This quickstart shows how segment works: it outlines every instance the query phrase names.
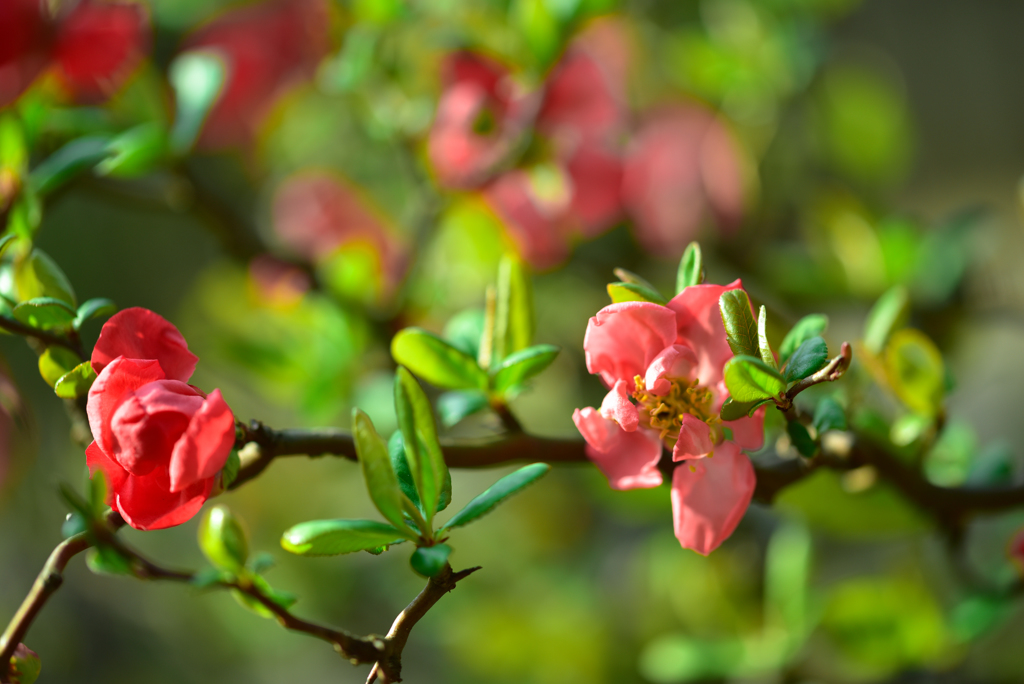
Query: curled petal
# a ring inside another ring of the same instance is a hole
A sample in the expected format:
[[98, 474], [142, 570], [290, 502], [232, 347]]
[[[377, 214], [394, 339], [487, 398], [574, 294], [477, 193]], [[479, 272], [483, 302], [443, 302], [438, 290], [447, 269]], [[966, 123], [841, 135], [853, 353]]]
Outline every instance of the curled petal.
[[709, 425], [691, 414], [684, 414], [678, 440], [673, 450], [673, 460], [678, 461], [702, 458], [711, 454], [714, 450], [714, 443]]
[[179, 525], [190, 519], [197, 513], [208, 498], [213, 485], [213, 478], [198, 481], [180, 492], [171, 492], [168, 472], [166, 468], [158, 468], [148, 475], [139, 477], [129, 475], [121, 486], [117, 489], [116, 500], [116, 508], [129, 525], [138, 530], [156, 530]]
[[664, 378], [693, 378], [694, 371], [697, 366], [697, 358], [693, 350], [686, 346], [677, 344], [665, 348], [648, 366], [645, 378], [645, 386], [648, 392], [655, 395], [662, 396], [669, 393], [672, 384]]
[[160, 380], [147, 384], [127, 396], [115, 411], [111, 419], [110, 426], [114, 439], [114, 458], [134, 476], [146, 475], [159, 465], [166, 465], [176, 442], [188, 426], [190, 420], [203, 404], [203, 398], [195, 389], [183, 382], [172, 380]]
[[675, 534], [681, 545], [706, 556], [732, 534], [750, 503], [756, 483], [755, 473], [750, 462], [734, 444], [726, 441], [717, 448], [714, 456], [676, 467], [673, 477], [671, 497], [672, 501]]
[[211, 478], [224, 467], [234, 442], [235, 436], [233, 413], [223, 399], [219, 390], [214, 390], [198, 410], [174, 447], [170, 462], [170, 486], [172, 492], [180, 492], [203, 480]]
[[662, 483], [662, 476], [657, 466], [662, 452], [662, 445], [657, 433], [644, 429], [628, 432], [621, 429], [615, 422], [605, 419], [592, 407], [574, 411], [573, 420], [587, 443], [586, 454], [607, 477], [611, 488], [619, 490], [656, 487]]
[[91, 361], [94, 370], [99, 373], [119, 355], [131, 359], [157, 359], [166, 378], [186, 382], [194, 371], [198, 358], [188, 350], [187, 343], [176, 327], [158, 314], [144, 308], [134, 307], [120, 311], [105, 323], [93, 351]]
[[112, 507], [116, 507], [116, 491], [122, 487], [128, 476], [127, 472], [115, 461], [106, 455], [95, 440], [89, 444], [85, 451], [87, 464], [90, 473], [90, 477], [95, 476], [96, 472], [103, 471], [108, 485], [108, 495], [106, 503]]
[[724, 400], [722, 393], [724, 389], [723, 366], [733, 355], [728, 343], [719, 308], [719, 298], [725, 291], [742, 288], [742, 282], [738, 279], [727, 286], [708, 284], [697, 285], [686, 288], [669, 302], [667, 307], [676, 313], [678, 324], [676, 343], [688, 346], [695, 352], [697, 359], [696, 373], [701, 385], [716, 391], [719, 406]]
[[764, 420], [766, 407], [760, 407], [752, 417], [746, 417], [733, 421], [723, 422], [724, 426], [733, 431], [733, 441], [742, 449], [753, 451], [760, 449], [764, 444]]
[[89, 390], [87, 404], [87, 414], [92, 434], [98, 445], [107, 455], [115, 454], [116, 444], [111, 428], [111, 423], [115, 412], [126, 396], [147, 384], [165, 378], [164, 372], [157, 360], [118, 357], [106, 364]]
[[613, 387], [618, 380], [632, 382], [635, 376], [644, 374], [651, 363], [676, 338], [676, 317], [673, 311], [665, 307], [646, 302], [624, 302], [604, 307], [589, 321], [584, 341], [586, 361], [589, 372], [599, 374], [608, 387]]
[[612, 420], [619, 424], [624, 431], [631, 432], [636, 430], [639, 422], [639, 415], [636, 407], [629, 399], [628, 384], [623, 380], [618, 380], [614, 387], [606, 396], [602, 404], [600, 413], [604, 418]]

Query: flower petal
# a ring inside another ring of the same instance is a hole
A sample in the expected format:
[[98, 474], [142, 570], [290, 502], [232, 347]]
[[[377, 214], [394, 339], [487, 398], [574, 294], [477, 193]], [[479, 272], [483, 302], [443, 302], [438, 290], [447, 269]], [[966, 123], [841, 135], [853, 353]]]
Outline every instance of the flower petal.
[[668, 394], [671, 388], [671, 383], [663, 378], [687, 378], [692, 379], [694, 371], [697, 365], [697, 358], [692, 349], [683, 345], [671, 345], [663, 350], [648, 366], [645, 378], [645, 387], [649, 393], [660, 396]]
[[602, 404], [600, 413], [605, 418], [615, 421], [624, 431], [631, 432], [636, 430], [639, 422], [639, 416], [636, 406], [629, 399], [628, 384], [623, 380], [618, 380], [614, 387], [606, 396]]
[[140, 477], [128, 476], [123, 484], [118, 488], [116, 498], [116, 507], [127, 523], [135, 529], [144, 530], [163, 529], [181, 524], [192, 518], [201, 508], [203, 504], [208, 498], [213, 485], [213, 478], [198, 481], [183, 491], [175, 493], [170, 491], [170, 483], [167, 469], [159, 468], [148, 475]]
[[714, 452], [715, 447], [709, 425], [695, 416], [688, 414], [683, 414], [682, 424], [677, 442], [673, 450], [673, 460], [678, 461], [703, 458]]
[[176, 327], [158, 314], [144, 308], [132, 307], [121, 311], [109, 319], [104, 325], [94, 348], [91, 359], [93, 368], [98, 374], [119, 355], [131, 359], [157, 359], [167, 379], [187, 381], [194, 371], [198, 358], [188, 350], [187, 343]]
[[733, 421], [722, 422], [724, 426], [733, 431], [733, 441], [742, 449], [753, 451], [760, 449], [764, 444], [764, 423], [766, 407], [760, 407], [752, 417], [746, 417]]
[[565, 206], [549, 206], [539, 201], [532, 189], [529, 175], [521, 170], [514, 170], [502, 175], [484, 191], [487, 202], [502, 221], [509, 235], [516, 244], [520, 254], [536, 269], [547, 269], [559, 264], [569, 256]]
[[676, 338], [676, 316], [672, 310], [656, 304], [645, 302], [624, 302], [604, 307], [589, 321], [584, 341], [584, 345], [587, 367], [590, 372], [599, 374], [608, 387], [613, 387], [619, 379], [631, 384], [635, 376], [644, 374], [651, 363]]
[[97, 471], [102, 471], [106, 478], [108, 489], [107, 504], [115, 508], [116, 503], [116, 490], [120, 489], [128, 476], [127, 472], [115, 461], [104, 453], [96, 441], [92, 441], [85, 451], [87, 464], [91, 477], [95, 475]]
[[91, 431], [98, 445], [107, 455], [115, 454], [116, 444], [111, 428], [111, 422], [114, 414], [121, 402], [131, 393], [148, 383], [165, 379], [164, 371], [157, 360], [117, 357], [105, 365], [89, 390], [87, 404], [87, 414]]
[[170, 459], [175, 444], [186, 430], [194, 414], [203, 406], [204, 398], [193, 388], [185, 383], [173, 380], [158, 380], [147, 384], [127, 396], [114, 412], [110, 422], [110, 428], [114, 438], [113, 457], [131, 474], [137, 476], [147, 475], [158, 466], [166, 466]]
[[675, 343], [689, 346], [697, 356], [696, 373], [701, 385], [712, 389], [716, 394], [717, 405], [724, 401], [725, 388], [723, 376], [723, 366], [733, 355], [728, 343], [719, 308], [719, 297], [727, 290], [742, 289], [742, 282], [738, 279], [727, 286], [704, 284], [687, 287], [667, 304], [668, 308], [676, 313], [678, 324], [678, 336]]
[[662, 483], [662, 476], [657, 466], [662, 454], [662, 445], [657, 433], [643, 429], [627, 433], [615, 423], [602, 417], [598, 411], [589, 407], [575, 410], [573, 418], [575, 424], [587, 442], [586, 454], [606, 476], [611, 487], [618, 490], [656, 487]]
[[717, 448], [714, 457], [675, 467], [671, 493], [675, 534], [681, 545], [706, 556], [732, 534], [750, 503], [756, 482], [753, 466], [733, 443], [726, 441]]
[[235, 436], [233, 413], [223, 399], [219, 390], [214, 390], [193, 417], [187, 429], [174, 447], [170, 462], [170, 486], [172, 492], [179, 492], [199, 481], [211, 478], [224, 467], [234, 442]]

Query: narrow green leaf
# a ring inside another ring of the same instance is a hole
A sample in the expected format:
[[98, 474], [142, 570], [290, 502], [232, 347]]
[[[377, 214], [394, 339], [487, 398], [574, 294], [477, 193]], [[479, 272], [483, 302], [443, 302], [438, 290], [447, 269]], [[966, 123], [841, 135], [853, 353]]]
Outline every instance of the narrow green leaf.
[[447, 428], [451, 428], [465, 418], [480, 411], [488, 406], [489, 402], [486, 393], [474, 390], [450, 391], [440, 395], [437, 401], [437, 410], [443, 425]]
[[886, 292], [879, 298], [869, 313], [865, 322], [864, 343], [867, 350], [878, 355], [884, 349], [891, 334], [896, 330], [904, 325], [909, 317], [910, 309], [909, 295], [905, 287], [897, 285]]
[[112, 300], [104, 298], [94, 298], [86, 301], [78, 307], [73, 324], [74, 329], [79, 329], [84, 322], [93, 318], [110, 316], [117, 312], [117, 306]]
[[201, 551], [213, 565], [223, 570], [236, 573], [244, 571], [249, 552], [247, 535], [239, 519], [224, 504], [211, 507], [201, 520], [198, 531], [198, 540]]
[[813, 337], [823, 334], [827, 328], [829, 320], [825, 314], [811, 314], [800, 319], [787, 334], [780, 346], [779, 353], [781, 363], [785, 363], [801, 344]]
[[18, 178], [24, 175], [27, 168], [29, 153], [24, 133], [24, 129], [18, 117], [9, 109], [0, 116], [0, 171], [7, 171]]
[[788, 421], [787, 426], [787, 432], [794, 446], [800, 454], [808, 458], [813, 456], [817, 450], [817, 445], [810, 435], [805, 426], [796, 421]]
[[381, 514], [408, 538], [414, 539], [419, 536], [405, 524], [403, 513], [403, 496], [395, 473], [391, 464], [387, 446], [374, 427], [369, 417], [357, 408], [353, 408], [353, 434], [357, 453], [363, 474], [371, 499]]
[[703, 283], [705, 278], [703, 262], [701, 249], [698, 242], [694, 241], [689, 244], [686, 249], [679, 264], [677, 272], [676, 293], [682, 292], [687, 287]]
[[423, 508], [411, 472], [405, 448], [403, 435], [400, 430], [396, 430], [389, 439], [388, 448], [390, 460], [401, 490], [406, 497], [422, 516]]
[[737, 402], [730, 398], [724, 403], [720, 412], [721, 419], [724, 421], [732, 421], [751, 416], [759, 407], [772, 401], [771, 399], [763, 399], [758, 401], [746, 402]]
[[785, 389], [786, 384], [781, 375], [758, 358], [750, 356], [735, 356], [726, 363], [724, 370], [725, 381], [731, 397], [735, 401], [743, 403], [756, 402], [766, 399], [773, 399], [781, 396]]
[[528, 266], [520, 259], [513, 255], [507, 254], [502, 257], [499, 267], [495, 318], [494, 347], [490, 365], [498, 364], [506, 357], [532, 345], [535, 327], [532, 287]]
[[484, 329], [485, 317], [485, 311], [481, 308], [474, 308], [461, 311], [450, 319], [444, 329], [443, 337], [455, 347], [472, 358], [477, 358], [479, 352]]
[[452, 550], [450, 546], [446, 544], [438, 544], [430, 547], [420, 547], [415, 550], [410, 559], [410, 563], [414, 571], [425, 577], [433, 577], [442, 571], [447, 563]]
[[611, 283], [607, 285], [607, 292], [613, 303], [618, 303], [632, 301], [637, 301], [653, 303], [661, 305], [666, 305], [668, 300], [655, 290], [642, 285], [634, 283], [620, 283]]
[[495, 369], [493, 384], [495, 391], [504, 393], [522, 384], [548, 367], [555, 359], [560, 351], [559, 347], [551, 345], [535, 345], [510, 355]]
[[631, 283], [639, 285], [657, 293], [657, 288], [648, 281], [640, 276], [625, 269], [619, 268], [614, 268], [613, 273], [624, 283]]
[[813, 421], [813, 425], [816, 431], [819, 436], [825, 432], [831, 430], [847, 430], [847, 422], [845, 412], [840, 404], [834, 399], [830, 397], [826, 397], [820, 400], [815, 410]]
[[[38, 368], [43, 379], [56, 390], [56, 384], [66, 376], [72, 373], [81, 364], [78, 355], [63, 347], [52, 346], [45, 349], [38, 359]], [[85, 376], [88, 372], [84, 369], [80, 372]]]
[[74, 323], [76, 313], [67, 303], [52, 297], [36, 297], [17, 305], [13, 311], [14, 318], [27, 325], [42, 330], [56, 330], [61, 331], [70, 329]]
[[8, 233], [0, 237], [0, 257], [2, 257], [7, 248], [13, 244], [18, 237], [17, 235]]
[[550, 470], [550, 465], [543, 463], [536, 463], [524, 467], [502, 478], [481, 494], [476, 497], [450, 519], [441, 529], [450, 529], [463, 526], [479, 518], [489, 512], [504, 500], [520, 491], [543, 476]]
[[418, 383], [408, 370], [400, 366], [397, 371], [395, 385], [396, 407], [413, 478], [416, 483], [428, 526], [438, 508], [440, 498], [450, 498], [450, 493], [444, 494], [445, 484], [448, 480], [448, 470], [438, 441], [432, 406]]
[[441, 389], [472, 389], [487, 390], [488, 374], [480, 367], [474, 359], [439, 337], [419, 328], [406, 328], [398, 333], [392, 340], [391, 353], [396, 362], [408, 368], [414, 373], [428, 382]]
[[295, 554], [305, 556], [326, 556], [357, 552], [392, 544], [403, 540], [402, 533], [394, 527], [385, 523], [369, 520], [319, 520], [301, 523], [290, 528], [282, 535], [281, 544], [284, 549]]
[[758, 340], [760, 357], [765, 363], [773, 368], [777, 369], [778, 365], [766, 335], [766, 306], [761, 306], [759, 311], [758, 324]]
[[240, 457], [237, 449], [232, 449], [225, 464], [220, 472], [221, 488], [225, 490], [231, 487], [238, 475], [241, 467]]
[[752, 315], [750, 303], [746, 292], [740, 289], [725, 291], [721, 296], [719, 302], [720, 311], [730, 348], [736, 356], [742, 356], [759, 357], [757, 325]]
[[819, 336], [806, 340], [791, 356], [785, 368], [784, 376], [787, 382], [793, 382], [807, 377], [823, 367], [828, 362], [828, 349], [825, 340]]
[[49, 194], [80, 173], [91, 168], [112, 154], [108, 147], [110, 139], [103, 136], [86, 136], [70, 141], [33, 169], [29, 176], [29, 181], [34, 191], [41, 195]]
[[42, 250], [35, 249], [27, 257], [16, 261], [14, 279], [19, 301], [25, 301], [37, 298], [48, 297], [61, 300], [74, 310], [76, 299], [70, 282], [60, 267]]
[[185, 154], [191, 149], [197, 139], [208, 114], [220, 93], [226, 77], [226, 66], [220, 56], [210, 51], [194, 50], [180, 54], [171, 64], [169, 70], [169, 80], [175, 92], [176, 106], [176, 116], [170, 135], [170, 147], [174, 154]]
[[141, 176], [153, 170], [166, 156], [168, 146], [167, 135], [162, 125], [155, 122], [146, 122], [125, 131], [109, 142], [108, 149], [110, 156], [96, 164], [96, 174], [120, 178], [129, 178]]

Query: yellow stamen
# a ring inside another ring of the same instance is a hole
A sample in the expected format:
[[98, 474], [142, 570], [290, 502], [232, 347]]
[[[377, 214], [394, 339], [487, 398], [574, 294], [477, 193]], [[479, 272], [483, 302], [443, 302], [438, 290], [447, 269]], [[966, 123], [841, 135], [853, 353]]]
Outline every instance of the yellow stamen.
[[643, 378], [638, 375], [634, 377], [635, 389], [632, 395], [637, 402], [641, 423], [659, 432], [660, 437], [671, 449], [677, 440], [684, 415], [689, 414], [694, 416], [711, 426], [715, 443], [720, 441], [722, 434], [720, 416], [712, 411], [713, 396], [710, 389], [700, 387], [698, 379], [692, 380], [684, 378], [665, 378], [671, 385], [668, 395], [660, 396], [651, 394], [647, 389]]

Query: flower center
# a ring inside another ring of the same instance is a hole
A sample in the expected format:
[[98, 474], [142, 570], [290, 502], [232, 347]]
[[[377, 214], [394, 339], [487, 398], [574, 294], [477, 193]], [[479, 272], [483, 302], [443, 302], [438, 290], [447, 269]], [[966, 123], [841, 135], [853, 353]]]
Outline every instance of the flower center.
[[720, 416], [712, 410], [713, 396], [711, 390], [699, 386], [699, 380], [690, 380], [686, 378], [663, 378], [671, 383], [670, 391], [666, 395], [660, 396], [651, 394], [647, 391], [643, 378], [638, 375], [634, 378], [636, 388], [632, 396], [636, 400], [641, 423], [659, 432], [660, 437], [670, 448], [675, 446], [685, 413], [693, 415], [709, 425], [716, 443], [721, 441], [722, 432]]

